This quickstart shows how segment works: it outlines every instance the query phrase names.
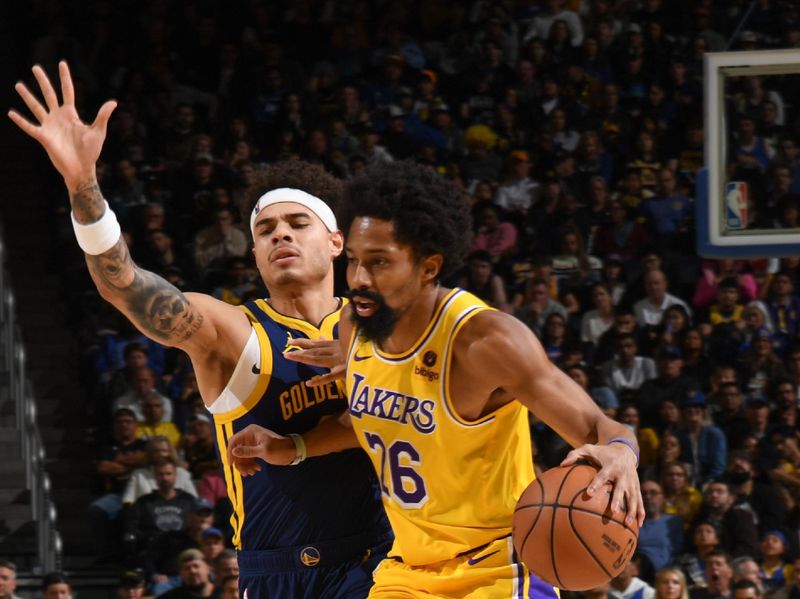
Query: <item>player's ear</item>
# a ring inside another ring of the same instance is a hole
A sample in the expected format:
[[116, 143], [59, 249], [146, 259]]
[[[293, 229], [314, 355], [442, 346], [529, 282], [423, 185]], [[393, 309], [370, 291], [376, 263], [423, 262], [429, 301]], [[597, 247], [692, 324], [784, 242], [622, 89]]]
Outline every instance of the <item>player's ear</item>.
[[422, 259], [421, 264], [421, 269], [424, 281], [426, 282], [436, 279], [440, 273], [443, 262], [443, 255], [439, 254], [433, 254]]
[[330, 234], [330, 244], [332, 257], [336, 258], [342, 253], [343, 249], [344, 239], [343, 234], [340, 230], [336, 230]]

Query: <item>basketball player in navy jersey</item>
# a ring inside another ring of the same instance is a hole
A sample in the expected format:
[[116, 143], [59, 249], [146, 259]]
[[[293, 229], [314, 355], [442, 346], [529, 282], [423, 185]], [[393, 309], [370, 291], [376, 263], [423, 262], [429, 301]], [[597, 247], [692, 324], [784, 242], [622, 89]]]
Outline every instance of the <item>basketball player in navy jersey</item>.
[[[370, 590], [372, 570], [385, 553], [391, 537], [370, 462], [361, 450], [338, 451], [336, 436], [323, 435], [329, 422], [334, 428], [347, 403], [341, 386], [335, 382], [309, 389], [303, 382], [328, 370], [287, 360], [283, 354], [312, 340], [335, 339], [343, 301], [333, 295], [333, 259], [342, 252], [343, 240], [328, 202], [335, 202], [341, 191], [339, 181], [303, 162], [272, 166], [263, 177], [264, 189], [271, 189], [257, 200], [250, 220], [256, 263], [271, 296], [236, 308], [204, 294], [183, 293], [158, 276], [134, 265], [115, 217], [99, 190], [95, 169], [115, 102], [105, 102], [92, 125], [82, 123], [75, 108], [73, 85], [67, 64], [59, 63], [62, 102], [41, 67], [32, 68], [44, 99], [44, 105], [20, 82], [15, 87], [38, 124], [10, 110], [9, 118], [43, 146], [68, 187], [76, 236], [100, 295], [125, 314], [138, 329], [157, 342], [184, 350], [191, 357], [202, 396], [215, 421], [217, 440], [233, 507], [234, 544], [239, 551], [241, 597], [364, 598]], [[255, 422], [268, 429], [284, 450], [280, 466], [265, 465], [256, 475], [244, 478], [227, 462], [226, 442], [232, 435]], [[323, 457], [307, 456], [303, 434], [314, 429], [309, 440]], [[310, 350], [336, 359], [336, 343]], [[321, 444], [312, 437], [320, 433], [326, 438]]]

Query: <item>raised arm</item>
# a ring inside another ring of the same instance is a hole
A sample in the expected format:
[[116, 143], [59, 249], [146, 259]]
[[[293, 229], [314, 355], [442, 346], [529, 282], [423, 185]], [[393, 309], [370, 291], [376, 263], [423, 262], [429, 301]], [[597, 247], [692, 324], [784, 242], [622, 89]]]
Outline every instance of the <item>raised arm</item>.
[[[636, 470], [638, 447], [635, 437], [629, 428], [608, 418], [585, 392], [569, 377], [550, 362], [538, 340], [526, 326], [514, 318], [500, 312], [493, 311], [479, 314], [460, 332], [456, 353], [460, 372], [481, 372], [486, 382], [469, 380], [485, 387], [474, 390], [478, 396], [489, 398], [498, 389], [502, 389], [522, 403], [575, 448], [566, 458], [562, 465], [568, 465], [585, 458], [601, 468], [589, 489], [590, 494], [596, 493], [608, 482], [613, 483], [612, 510], [619, 513], [621, 505], [628, 505], [627, 518], [643, 523], [644, 513]], [[616, 439], [622, 442], [609, 442]]]
[[[125, 314], [140, 331], [158, 343], [183, 349], [194, 358], [205, 358], [211, 350], [225, 352], [225, 345], [244, 345], [244, 339], [218, 345], [219, 334], [215, 323], [234, 322], [234, 329], [241, 329], [238, 336], [246, 335], [247, 323], [245, 315], [234, 308], [207, 296], [183, 293], [162, 278], [135, 265], [113, 214], [104, 200], [96, 178], [96, 165], [105, 139], [108, 121], [117, 103], [109, 100], [100, 109], [92, 125], [80, 121], [75, 105], [73, 84], [67, 64], [62, 61], [59, 65], [62, 99], [60, 104], [55, 90], [42, 68], [34, 65], [33, 73], [40, 87], [44, 105], [20, 81], [15, 88], [39, 124], [32, 123], [13, 110], [9, 111], [9, 118], [27, 134], [41, 144], [65, 182], [69, 193], [75, 229], [91, 275], [101, 296]], [[233, 357], [241, 347], [233, 347], [230, 352]]]

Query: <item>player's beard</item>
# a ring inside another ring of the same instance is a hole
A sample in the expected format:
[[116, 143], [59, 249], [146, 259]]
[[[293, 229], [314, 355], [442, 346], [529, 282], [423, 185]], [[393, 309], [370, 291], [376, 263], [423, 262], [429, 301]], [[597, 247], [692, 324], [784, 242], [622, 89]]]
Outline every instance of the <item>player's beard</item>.
[[397, 312], [387, 305], [382, 295], [376, 292], [368, 290], [349, 290], [345, 295], [352, 300], [354, 296], [363, 298], [375, 302], [377, 307], [371, 316], [365, 317], [359, 316], [354, 308], [351, 313], [353, 322], [359, 327], [359, 332], [368, 339], [379, 343], [387, 339], [393, 331], [397, 323]]

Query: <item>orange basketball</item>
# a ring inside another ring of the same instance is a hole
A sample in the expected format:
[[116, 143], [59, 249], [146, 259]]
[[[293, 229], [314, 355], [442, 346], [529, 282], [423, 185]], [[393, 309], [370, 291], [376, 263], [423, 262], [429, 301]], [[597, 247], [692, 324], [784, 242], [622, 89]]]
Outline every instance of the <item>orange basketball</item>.
[[515, 549], [522, 562], [540, 579], [561, 589], [573, 591], [584, 591], [601, 585], [620, 574], [635, 550], [638, 538], [638, 524], [625, 525], [623, 515], [613, 516], [610, 507], [611, 487], [590, 497], [584, 492], [599, 470], [591, 465], [578, 464], [550, 469], [530, 484], [520, 497], [513, 516], [512, 536]]

